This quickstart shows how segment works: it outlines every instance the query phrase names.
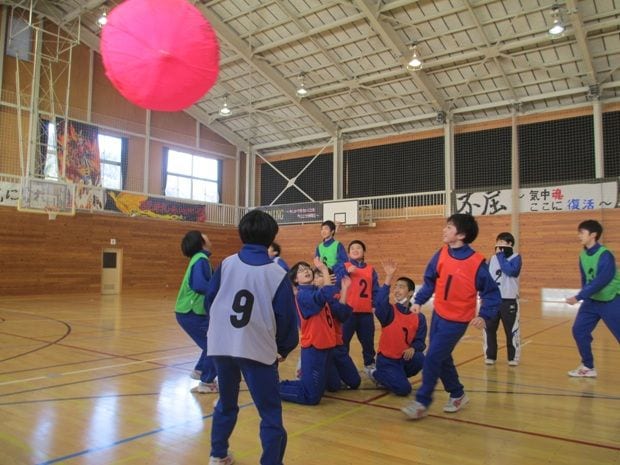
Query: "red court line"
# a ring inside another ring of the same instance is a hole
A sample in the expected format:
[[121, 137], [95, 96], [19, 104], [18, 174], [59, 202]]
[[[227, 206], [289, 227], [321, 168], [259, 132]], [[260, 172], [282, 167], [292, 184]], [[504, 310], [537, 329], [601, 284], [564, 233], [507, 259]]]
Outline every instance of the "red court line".
[[[460, 419], [452, 417], [447, 417], [433, 414], [429, 414], [428, 417], [436, 418], [441, 420], [469, 424], [485, 428], [521, 434], [529, 436], [551, 439], [565, 442], [612, 450], [620, 451], [620, 446], [596, 443], [582, 440], [524, 430], [468, 420]], [[373, 400], [383, 397], [390, 393], [387, 392], [373, 398], [362, 401], [332, 396], [323, 396], [334, 399], [356, 404], [365, 405], [372, 407], [385, 409], [395, 411], [400, 411], [400, 408], [378, 404], [369, 404]], [[404, 422], [419, 424], [421, 420], [415, 421], [403, 419]]]

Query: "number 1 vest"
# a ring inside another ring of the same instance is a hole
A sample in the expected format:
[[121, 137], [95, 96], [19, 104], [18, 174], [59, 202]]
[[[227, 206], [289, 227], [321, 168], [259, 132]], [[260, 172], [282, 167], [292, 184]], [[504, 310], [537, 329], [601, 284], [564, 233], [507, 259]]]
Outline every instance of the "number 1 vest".
[[392, 359], [401, 359], [405, 350], [409, 348], [417, 333], [419, 322], [419, 315], [415, 313], [402, 314], [397, 308], [396, 305], [392, 305], [394, 314], [394, 319], [390, 324], [382, 328], [381, 335], [379, 340], [378, 351], [385, 357]]
[[463, 322], [470, 322], [476, 316], [477, 301], [476, 277], [478, 270], [485, 259], [482, 255], [476, 252], [464, 259], [453, 258], [448, 251], [449, 247], [445, 246], [441, 249], [437, 265], [437, 272], [438, 276], [436, 281], [434, 307], [436, 312], [443, 318], [450, 321]]

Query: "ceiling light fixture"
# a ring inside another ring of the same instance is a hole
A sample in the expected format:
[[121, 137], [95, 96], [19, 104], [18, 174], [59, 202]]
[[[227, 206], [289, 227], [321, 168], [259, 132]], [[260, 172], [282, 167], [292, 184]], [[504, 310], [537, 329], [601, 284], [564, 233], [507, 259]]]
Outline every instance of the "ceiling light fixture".
[[562, 13], [560, 5], [554, 4], [551, 11], [551, 17], [553, 18], [553, 22], [552, 26], [548, 30], [549, 34], [556, 36], [562, 34], [565, 30], [565, 25], [562, 18]]
[[231, 114], [231, 110], [228, 106], [227, 99], [227, 95], [225, 95], [223, 104], [219, 111], [219, 114], [222, 116], [227, 116]]
[[102, 27], [106, 25], [108, 20], [107, 15], [107, 8], [104, 6], [102, 9], [101, 14], [97, 20], [97, 22], [98, 26], [102, 28]]
[[423, 68], [423, 62], [418, 53], [417, 47], [417, 43], [413, 42], [410, 46], [410, 50], [412, 51], [412, 55], [406, 66], [408, 70], [413, 71], [417, 71]]
[[298, 77], [299, 84], [296, 93], [299, 97], [303, 97], [307, 95], [309, 91], [305, 88], [304, 81], [304, 77], [305, 73], [301, 71]]

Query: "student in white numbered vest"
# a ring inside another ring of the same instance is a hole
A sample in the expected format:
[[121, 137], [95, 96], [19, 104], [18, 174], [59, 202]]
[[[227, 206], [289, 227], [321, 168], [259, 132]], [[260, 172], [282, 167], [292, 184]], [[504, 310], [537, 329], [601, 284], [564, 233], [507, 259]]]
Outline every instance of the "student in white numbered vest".
[[488, 321], [485, 329], [483, 347], [485, 355], [485, 364], [490, 365], [496, 364], [498, 346], [497, 341], [497, 331], [501, 320], [505, 332], [508, 364], [515, 367], [519, 364], [521, 351], [520, 342], [520, 319], [518, 299], [519, 289], [519, 277], [522, 266], [522, 260], [520, 255], [514, 252], [515, 238], [510, 232], [502, 232], [496, 237], [495, 255], [490, 258], [489, 271], [499, 288], [502, 299], [498, 314]]
[[209, 317], [208, 342], [207, 352], [213, 359], [218, 375], [220, 397], [215, 407], [211, 435], [210, 465], [230, 465], [235, 461], [229, 451], [229, 438], [235, 426], [239, 410], [238, 403], [239, 388], [242, 374], [261, 418], [260, 435], [263, 451], [260, 461], [260, 465], [282, 465], [287, 439], [282, 419], [282, 406], [278, 388], [278, 361], [282, 361], [298, 344], [297, 320], [292, 286], [284, 269], [270, 259], [266, 250], [278, 233], [278, 225], [270, 215], [258, 210], [252, 210], [241, 219], [238, 229], [243, 246], [239, 252], [225, 259], [213, 275], [206, 297]]

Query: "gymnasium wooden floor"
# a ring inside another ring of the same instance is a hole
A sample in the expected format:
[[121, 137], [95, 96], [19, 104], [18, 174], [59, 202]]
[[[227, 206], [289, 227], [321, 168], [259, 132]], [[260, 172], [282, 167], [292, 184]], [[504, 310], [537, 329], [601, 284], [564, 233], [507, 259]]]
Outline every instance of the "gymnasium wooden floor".
[[[195, 395], [188, 392], [196, 382], [188, 377], [199, 351], [177, 325], [172, 311], [174, 296], [124, 294], [120, 296], [89, 295], [4, 297], [0, 300], [0, 464], [116, 464], [195, 465], [208, 463], [211, 417], [216, 394]], [[284, 404], [285, 426], [290, 436], [285, 461], [286, 465], [401, 464], [449, 465], [456, 464], [572, 464], [587, 465], [620, 464], [620, 348], [603, 324], [595, 332], [596, 379], [570, 379], [565, 373], [580, 362], [570, 332], [574, 311], [565, 306], [543, 308], [539, 302], [522, 302], [523, 357], [520, 367], [507, 367], [503, 348], [497, 366], [484, 366], [480, 332], [471, 328], [458, 347], [455, 358], [471, 401], [460, 413], [446, 414], [440, 411], [446, 397], [440, 386], [428, 418], [417, 422], [406, 421], [399, 409], [407, 401], [374, 388], [365, 380], [361, 390], [327, 395], [318, 407]], [[257, 415], [247, 391], [241, 393], [241, 412], [230, 444], [239, 464], [257, 464], [260, 456]], [[297, 349], [282, 366], [282, 378], [292, 378], [298, 355]], [[359, 344], [352, 345], [353, 356], [359, 364]]]

